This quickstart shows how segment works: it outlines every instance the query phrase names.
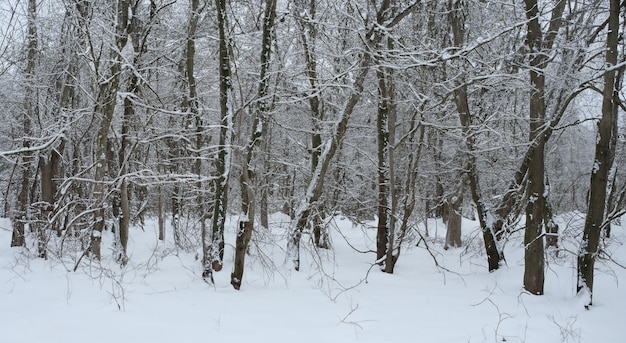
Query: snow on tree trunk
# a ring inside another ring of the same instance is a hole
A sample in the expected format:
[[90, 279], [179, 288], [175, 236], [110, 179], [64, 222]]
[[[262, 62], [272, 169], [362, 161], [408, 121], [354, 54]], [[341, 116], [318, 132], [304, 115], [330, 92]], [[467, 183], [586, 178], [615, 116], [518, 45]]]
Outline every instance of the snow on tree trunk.
[[114, 45], [110, 51], [111, 56], [108, 73], [100, 83], [94, 113], [101, 117], [96, 139], [96, 161], [94, 177], [94, 189], [93, 194], [96, 200], [90, 247], [90, 251], [94, 258], [101, 259], [101, 247], [102, 233], [104, 229], [107, 203], [107, 195], [105, 191], [105, 177], [107, 164], [106, 151], [107, 153], [108, 133], [114, 116], [122, 69], [122, 58], [121, 53], [126, 45], [128, 38], [127, 26], [129, 21], [129, 1], [118, 0], [116, 8], [115, 32]]
[[412, 3], [402, 10], [394, 14], [390, 9], [390, 3], [385, 0], [377, 11], [377, 25], [369, 29], [364, 38], [364, 48], [358, 64], [356, 77], [354, 77], [350, 90], [349, 96], [337, 121], [333, 126], [328, 139], [321, 146], [321, 151], [317, 165], [313, 172], [304, 196], [297, 207], [289, 229], [289, 235], [287, 249], [287, 256], [293, 264], [296, 271], [300, 269], [300, 240], [303, 230], [308, 223], [312, 208], [321, 195], [325, 176], [331, 162], [346, 133], [348, 123], [356, 105], [363, 94], [364, 83], [372, 63], [374, 50], [378, 46], [386, 32], [399, 23], [416, 8], [418, 1]]
[[[381, 58], [377, 58], [378, 103], [377, 111], [378, 151], [378, 211], [379, 215], [377, 229], [377, 262], [381, 264], [385, 273], [393, 273], [397, 258], [394, 254], [396, 239], [396, 207], [394, 165], [395, 123], [395, 110], [393, 100], [393, 75], [390, 69], [383, 66], [385, 61]], [[392, 48], [385, 44], [377, 49]], [[389, 39], [388, 44], [392, 44]]]
[[37, 4], [35, 0], [28, 0], [27, 37], [27, 56], [26, 67], [24, 71], [26, 81], [23, 104], [22, 132], [23, 136], [22, 141], [22, 147], [27, 151], [22, 154], [20, 160], [19, 169], [21, 172], [21, 177], [20, 188], [17, 199], [17, 209], [11, 216], [13, 228], [11, 243], [11, 247], [21, 246], [25, 246], [25, 227], [29, 220], [29, 209], [32, 200], [30, 196], [31, 179], [33, 175], [33, 159], [32, 152], [28, 151], [31, 146], [31, 140], [33, 136], [33, 131], [32, 127], [34, 118], [36, 118], [37, 104], [37, 99], [34, 81], [38, 46], [38, 38], [36, 21], [37, 17]]
[[547, 66], [547, 53], [551, 48], [561, 23], [566, 1], [560, 0], [551, 11], [551, 16], [547, 34], [543, 35], [540, 20], [540, 15], [537, 0], [525, 0], [525, 13], [528, 20], [527, 25], [526, 42], [531, 57], [529, 72], [531, 86], [529, 103], [529, 142], [535, 146], [528, 171], [526, 217], [526, 226], [524, 239], [525, 251], [525, 270], [523, 280], [524, 288], [532, 294], [540, 295], [544, 294], [544, 239], [543, 234], [545, 202], [545, 146], [546, 140], [545, 127], [548, 123], [546, 119], [545, 86], [545, 78], [544, 71]]
[[444, 214], [446, 229], [446, 233], [444, 249], [454, 248], [463, 246], [461, 238], [462, 234], [461, 227], [462, 222], [461, 207], [463, 200], [462, 196], [458, 196], [463, 193], [458, 191], [459, 195], [454, 195], [449, 197], [444, 204]]
[[228, 25], [226, 0], [216, 0], [218, 24], [219, 52], [219, 80], [220, 126], [220, 132], [217, 162], [217, 179], [215, 183], [215, 197], [211, 229], [211, 242], [208, 248], [208, 255], [205, 255], [203, 260], [204, 268], [203, 274], [205, 278], [209, 277], [212, 271], [219, 271], [223, 268], [224, 245], [224, 230], [228, 200], [228, 186], [230, 174], [231, 150], [233, 135], [233, 111], [232, 107], [230, 54], [229, 50], [230, 42]]
[[[618, 53], [620, 5], [619, 0], [610, 0], [610, 4], [606, 45], [605, 67], [607, 68], [604, 74], [604, 87], [602, 95], [602, 114], [598, 126], [595, 154], [595, 158], [592, 168], [589, 194], [587, 205], [587, 212], [581, 244], [578, 256], [578, 270], [577, 289], [578, 293], [587, 293], [589, 298], [587, 306], [592, 304], [595, 259], [598, 255], [600, 235], [605, 224], [605, 215], [609, 174], [613, 164], [615, 152], [615, 127], [618, 123], [617, 119], [619, 95], [618, 93], [621, 89], [621, 80], [618, 76], [617, 63]], [[619, 73], [623, 71], [624, 67], [620, 66]]]
[[271, 47], [274, 39], [273, 30], [276, 13], [276, 0], [267, 0], [264, 15], [261, 56], [260, 79], [257, 94], [257, 103], [254, 110], [254, 117], [251, 136], [245, 147], [240, 180], [242, 211], [236, 238], [234, 269], [231, 275], [231, 283], [235, 289], [239, 290], [241, 286], [245, 264], [245, 257], [254, 226], [255, 214], [255, 191], [252, 184], [254, 173], [250, 165], [254, 156], [255, 148], [262, 141], [267, 119], [268, 106], [266, 98], [268, 94], [269, 82], [269, 71], [271, 59]]

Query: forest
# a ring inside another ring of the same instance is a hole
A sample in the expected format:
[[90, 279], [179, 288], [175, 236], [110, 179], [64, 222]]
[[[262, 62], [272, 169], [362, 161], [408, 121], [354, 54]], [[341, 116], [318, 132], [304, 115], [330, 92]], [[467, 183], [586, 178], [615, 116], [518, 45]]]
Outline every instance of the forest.
[[[626, 263], [613, 256], [609, 247], [624, 238], [621, 218], [626, 212], [626, 124], [623, 79], [626, 62], [626, 3], [615, 0], [144, 0], [3, 0], [0, 7], [0, 217], [7, 219], [10, 241], [0, 243], [31, 260], [60, 261], [72, 273], [111, 260], [118, 270], [134, 263], [128, 243], [154, 223], [159, 241], [168, 242], [179, 251], [196, 254], [197, 276], [214, 287], [225, 282], [237, 290], [245, 288], [250, 257], [258, 268], [273, 268], [258, 258], [268, 253], [262, 248], [276, 214], [287, 218], [275, 243], [287, 269], [296, 273], [316, 255], [332, 256], [337, 242], [349, 235], [333, 226], [338, 217], [371, 232], [372, 244], [352, 254], [365, 253], [374, 270], [390, 274], [413, 248], [425, 245], [430, 253], [425, 262], [443, 269], [435, 251], [466, 251], [473, 244], [480, 270], [495, 273], [510, 264], [506, 250], [520, 238], [523, 276], [514, 282], [526, 293], [542, 296], [550, 261], [567, 258], [570, 277], [585, 309], [593, 308], [594, 272], [602, 262], [623, 270]], [[563, 218], [575, 214], [581, 219], [577, 230], [569, 230]], [[446, 228], [440, 238], [433, 224]], [[473, 222], [466, 235], [464, 223]]]

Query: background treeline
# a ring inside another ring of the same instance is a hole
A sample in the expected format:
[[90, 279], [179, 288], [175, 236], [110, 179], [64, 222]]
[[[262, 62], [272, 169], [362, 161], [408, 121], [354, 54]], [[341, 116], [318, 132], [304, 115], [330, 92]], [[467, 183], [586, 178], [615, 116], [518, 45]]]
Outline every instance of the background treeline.
[[383, 0], [378, 1], [276, 0], [5, 0], [0, 7], [0, 151], [1, 214], [13, 222], [12, 246], [26, 246], [31, 238], [39, 256], [74, 254], [77, 260], [102, 258], [101, 239], [103, 230], [115, 231], [114, 257], [124, 265], [130, 225], [141, 225], [146, 217], [157, 217], [162, 240], [167, 222], [173, 227], [173, 239], [181, 249], [202, 249], [203, 276], [208, 280], [223, 267], [225, 217], [230, 213], [239, 217], [232, 285], [239, 289], [252, 232], [268, 226], [268, 215], [279, 210], [292, 216], [286, 253], [298, 269], [302, 233], [318, 248], [330, 248], [326, 219], [339, 212], [358, 222], [377, 220], [377, 261], [386, 272], [392, 272], [404, 243], [429, 233], [415, 230], [427, 218], [442, 217], [449, 228], [445, 247], [461, 246], [460, 215], [479, 219], [490, 271], [501, 266], [503, 243], [520, 220], [526, 225], [526, 273], [523, 286], [535, 295], [543, 292], [544, 249], [558, 249], [558, 230], [551, 217], [567, 211], [589, 212], [579, 254], [579, 290], [592, 290], [593, 264], [600, 236], [610, 236], [610, 221], [625, 211], [624, 116], [620, 114], [624, 57], [622, 4], [615, 0], [433, 1]]

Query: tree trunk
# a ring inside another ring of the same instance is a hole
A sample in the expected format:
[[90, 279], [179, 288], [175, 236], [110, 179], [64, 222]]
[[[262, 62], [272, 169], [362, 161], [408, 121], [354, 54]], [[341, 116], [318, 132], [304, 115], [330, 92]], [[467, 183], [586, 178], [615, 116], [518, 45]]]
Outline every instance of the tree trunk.
[[107, 199], [104, 186], [107, 163], [107, 151], [108, 135], [115, 111], [117, 97], [122, 69], [122, 57], [120, 53], [124, 48], [128, 39], [127, 27], [129, 19], [128, 17], [130, 4], [128, 0], [118, 0], [116, 8], [115, 43], [115, 47], [111, 47], [111, 58], [108, 75], [104, 76], [108, 80], [100, 84], [94, 113], [101, 117], [100, 123], [96, 139], [96, 155], [95, 153], [96, 164], [94, 176], [94, 189], [93, 194], [96, 200], [96, 209], [94, 212], [94, 224], [91, 237], [90, 251], [94, 258], [99, 260], [101, 257], [101, 244], [102, 234], [105, 224], [105, 206]]
[[[396, 208], [394, 168], [395, 122], [395, 110], [393, 102], [393, 82], [391, 70], [385, 67], [382, 58], [377, 58], [378, 65], [376, 73], [378, 84], [377, 128], [378, 134], [378, 211], [379, 215], [377, 229], [377, 262], [383, 265], [383, 270], [388, 273], [393, 273], [396, 260], [394, 254], [396, 234], [395, 230], [396, 222]], [[381, 44], [380, 50], [390, 47], [391, 41], [387, 40], [387, 44]]]
[[128, 260], [127, 249], [129, 234], [130, 208], [130, 203], [128, 193], [127, 181], [125, 177], [123, 177], [120, 186], [120, 201], [121, 215], [119, 218], [119, 225], [118, 227], [119, 231], [118, 235], [119, 239], [120, 250], [117, 257], [118, 262], [123, 266], [127, 264]]
[[23, 106], [23, 114], [22, 125], [23, 131], [22, 146], [26, 151], [22, 155], [19, 169], [21, 172], [21, 179], [20, 188], [17, 199], [17, 208], [16, 212], [12, 214], [12, 221], [13, 227], [11, 243], [11, 247], [20, 246], [25, 246], [25, 227], [29, 219], [29, 209], [32, 200], [30, 196], [30, 191], [33, 174], [33, 160], [32, 153], [27, 151], [31, 147], [31, 138], [33, 136], [32, 122], [36, 115], [38, 109], [36, 92], [35, 87], [35, 73], [38, 45], [38, 37], [36, 21], [37, 17], [37, 4], [35, 0], [28, 0], [27, 37], [27, 56], [26, 67], [24, 71], [26, 81]]
[[181, 205], [181, 200], [182, 192], [181, 194], [182, 185], [176, 184], [173, 188], [171, 199], [172, 205], [172, 214], [171, 223], [173, 235], [174, 242], [176, 247], [181, 248], [182, 246], [180, 227]]
[[[128, 171], [127, 150], [128, 150], [130, 123], [135, 113], [132, 101], [127, 94], [123, 101], [124, 108], [121, 131], [121, 139], [118, 157], [118, 164], [119, 170], [118, 175], [122, 180], [119, 184], [119, 188], [117, 195], [119, 198], [119, 206], [121, 211], [117, 216], [119, 234], [116, 235], [119, 239], [118, 244], [117, 259], [120, 264], [124, 265], [128, 262], [127, 247], [127, 243], [129, 234], [130, 216], [130, 201], [128, 191], [128, 184], [126, 175]], [[138, 91], [138, 77], [134, 73], [131, 77], [127, 90], [128, 94], [137, 95]], [[136, 56], [134, 66], [138, 69], [138, 58]], [[129, 26], [128, 31], [133, 30]]]
[[382, 39], [382, 32], [386, 29], [390, 29], [402, 21], [415, 8], [416, 3], [410, 5], [390, 20], [389, 2], [384, 0], [377, 12], [378, 24], [375, 29], [371, 28], [364, 37], [366, 45], [359, 62], [357, 72], [350, 88], [350, 93], [338, 120], [333, 126], [331, 137], [325, 141], [320, 148], [321, 152], [317, 166], [308, 184], [306, 193], [297, 208], [289, 229], [290, 235], [287, 248], [287, 253], [294, 265], [295, 271], [299, 270], [300, 264], [300, 252], [299, 245], [302, 232], [309, 220], [313, 204], [317, 202], [322, 192], [325, 175], [332, 160], [345, 135], [348, 123], [356, 105], [360, 99], [363, 92], [364, 83], [369, 71], [373, 58], [371, 48], [377, 46]]
[[538, 8], [536, 0], [525, 0], [527, 22], [527, 35], [526, 40], [533, 58], [530, 63], [530, 82], [531, 86], [529, 111], [530, 119], [529, 141], [537, 145], [531, 158], [532, 162], [528, 170], [528, 176], [527, 191], [529, 199], [526, 208], [526, 226], [524, 239], [525, 251], [525, 257], [524, 288], [531, 293], [539, 295], [543, 294], [544, 274], [544, 248], [542, 232], [543, 224], [544, 174], [544, 159], [545, 137], [542, 131], [545, 120], [545, 114], [546, 108], [544, 95], [545, 79], [542, 68], [541, 43], [542, 38]]
[[250, 184], [252, 180], [249, 175], [243, 174], [249, 172], [248, 165], [245, 165], [246, 169], [244, 169], [240, 179], [240, 184], [242, 188], [242, 218], [240, 219], [236, 239], [235, 249], [234, 268], [231, 274], [231, 284], [236, 290], [240, 290], [245, 266], [245, 257], [247, 252], [248, 246], [254, 227], [255, 203], [255, 193], [253, 188]]
[[165, 219], [163, 199], [163, 193], [161, 185], [157, 186], [157, 205], [158, 227], [158, 240], [161, 241], [165, 241]]
[[526, 225], [524, 241], [525, 247], [525, 269], [523, 283], [526, 290], [533, 294], [540, 295], [544, 294], [544, 240], [542, 232], [544, 224], [545, 195], [545, 162], [544, 155], [546, 139], [545, 129], [546, 121], [545, 86], [545, 79], [544, 70], [548, 61], [546, 50], [551, 49], [555, 37], [561, 25], [561, 18], [567, 1], [559, 0], [552, 10], [550, 24], [547, 33], [544, 38], [539, 20], [540, 15], [537, 0], [524, 0], [527, 21], [527, 30], [526, 41], [531, 57], [529, 72], [531, 88], [529, 110], [529, 140], [535, 148], [531, 155], [528, 171], [527, 194], [529, 199], [526, 208]]
[[[316, 0], [310, 0], [307, 7], [303, 5], [297, 10], [304, 15], [299, 19], [300, 29], [300, 37], [303, 48], [306, 69], [305, 71], [310, 87], [308, 99], [311, 115], [312, 124], [311, 143], [311, 172], [314, 173], [319, 162], [322, 146], [322, 126], [325, 116], [325, 108], [319, 85], [317, 66], [316, 42], [318, 33], [318, 28], [316, 24]], [[328, 234], [322, 223], [325, 209], [322, 205], [316, 203], [314, 211], [315, 213], [311, 219], [312, 224], [313, 240], [316, 247], [321, 248], [329, 248]]]
[[552, 206], [547, 197], [544, 197], [544, 226], [546, 237], [546, 247], [552, 248], [558, 254], [558, 247], [559, 227], [554, 220], [554, 215]]
[[230, 42], [226, 9], [227, 0], [216, 0], [218, 24], [219, 52], [219, 84], [220, 92], [219, 96], [221, 124], [218, 150], [217, 167], [217, 179], [215, 183], [215, 198], [211, 230], [212, 234], [211, 243], [204, 258], [204, 269], [203, 276], [208, 276], [213, 271], [219, 271], [223, 268], [224, 245], [224, 229], [227, 206], [228, 183], [230, 174], [231, 152], [233, 129], [233, 114], [231, 106], [231, 72], [229, 50]]
[[254, 174], [250, 164], [253, 160], [255, 147], [260, 143], [266, 130], [264, 128], [267, 124], [266, 115], [267, 117], [268, 107], [266, 98], [268, 94], [269, 84], [269, 73], [271, 58], [271, 49], [274, 39], [273, 30], [276, 14], [276, 0], [267, 0], [264, 14], [261, 55], [260, 79], [257, 94], [257, 103], [254, 110], [255, 116], [253, 121], [252, 134], [246, 145], [244, 158], [240, 180], [242, 207], [242, 211], [237, 234], [235, 252], [234, 270], [231, 275], [231, 283], [235, 289], [240, 290], [245, 264], [245, 257], [254, 226], [255, 212], [255, 192], [252, 184]]
[[461, 205], [463, 202], [462, 191], [458, 191], [458, 195], [449, 196], [444, 205], [444, 211], [447, 219], [445, 222], [447, 230], [445, 240], [444, 249], [454, 248], [463, 246], [461, 238], [462, 234], [461, 227], [462, 222], [461, 209]]
[[[618, 123], [617, 119], [618, 107], [618, 93], [621, 88], [621, 82], [618, 72], [615, 67], [617, 63], [618, 52], [620, 4], [619, 0], [610, 0], [609, 19], [606, 46], [605, 66], [607, 69], [604, 75], [604, 84], [602, 104], [602, 116], [598, 124], [598, 128], [594, 164], [592, 168], [590, 188], [587, 206], [587, 212], [581, 245], [578, 257], [578, 270], [577, 289], [578, 293], [587, 292], [589, 296], [589, 301], [587, 305], [592, 305], [594, 270], [595, 259], [598, 253], [599, 241], [605, 221], [605, 215], [607, 196], [607, 187], [609, 180], [609, 173], [614, 162], [616, 140], [615, 134], [615, 127]], [[619, 67], [620, 75], [624, 67]]]
[[[471, 126], [472, 125], [466, 84], [464, 73], [458, 78], [454, 93], [456, 106], [460, 121], [467, 151], [467, 169], [469, 184], [474, 204], [475, 202], [484, 243], [487, 256], [488, 268], [490, 272], [497, 270], [500, 266], [503, 257], [498, 247], [495, 232], [493, 225], [492, 215], [484, 201], [480, 187], [480, 182], [475, 153], [475, 135]], [[449, 18], [452, 29], [454, 45], [457, 47], [462, 47], [465, 39], [465, 22], [464, 18], [465, 4], [461, 2], [456, 2], [451, 12]]]
[[[261, 186], [259, 203], [260, 201], [260, 224], [262, 228], [269, 228], [269, 198], [270, 178], [270, 166], [269, 161], [267, 156], [264, 156], [263, 167], [262, 186]], [[265, 151], [269, 151], [271, 144], [266, 143], [265, 146], [266, 146]], [[263, 135], [266, 137], [268, 135]]]
[[[40, 220], [43, 224], [38, 227], [38, 235], [39, 239], [38, 246], [38, 255], [42, 258], [47, 258], [47, 251], [46, 247], [48, 238], [46, 236], [51, 233], [48, 231], [56, 231], [57, 235], [61, 236], [61, 229], [55, 221], [51, 221], [50, 218], [54, 210], [55, 204], [55, 195], [57, 191], [57, 186], [54, 178], [58, 175], [58, 171], [61, 159], [61, 156], [56, 149], [52, 149], [48, 156], [41, 154], [39, 160], [39, 167], [41, 179], [40, 183], [42, 204], [40, 210]], [[63, 150], [64, 143], [61, 143], [60, 149]]]

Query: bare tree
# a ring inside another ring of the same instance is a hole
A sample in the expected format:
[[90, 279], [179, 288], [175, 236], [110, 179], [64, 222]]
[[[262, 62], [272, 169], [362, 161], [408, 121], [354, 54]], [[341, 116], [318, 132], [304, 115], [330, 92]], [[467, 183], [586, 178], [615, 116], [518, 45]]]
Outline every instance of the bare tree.
[[[454, 92], [455, 103], [461, 125], [467, 151], [467, 174], [472, 198], [477, 210], [488, 262], [488, 268], [490, 272], [498, 269], [503, 258], [497, 246], [497, 240], [493, 226], [492, 215], [489, 208], [484, 199], [480, 186], [480, 179], [476, 155], [476, 147], [475, 134], [472, 128], [472, 118], [468, 98], [467, 83], [465, 79], [465, 74], [462, 67], [461, 75], [457, 76]], [[465, 26], [466, 4], [462, 1], [453, 3], [450, 13], [449, 18], [451, 25], [454, 46], [458, 48], [463, 47], [465, 40]]]
[[[204, 249], [205, 253], [203, 259], [203, 275], [205, 279], [211, 277], [212, 271], [219, 271], [223, 268], [224, 245], [224, 227], [226, 218], [228, 185], [232, 152], [233, 124], [232, 91], [230, 57], [230, 39], [227, 15], [227, 0], [216, 0], [216, 4], [218, 24], [219, 54], [219, 78], [220, 130], [216, 172], [215, 193], [212, 222], [212, 234], [210, 246]], [[203, 241], [204, 246], [209, 242]]]
[[307, 186], [305, 194], [296, 209], [294, 218], [291, 223], [289, 231], [290, 236], [288, 242], [287, 250], [288, 258], [293, 262], [295, 270], [300, 270], [300, 241], [302, 233], [308, 222], [312, 209], [312, 205], [316, 203], [321, 195], [325, 177], [331, 162], [345, 135], [349, 120], [362, 95], [365, 81], [373, 62], [373, 53], [384, 37], [386, 30], [392, 29], [416, 7], [419, 1], [413, 2], [401, 10], [393, 11], [391, 2], [386, 0], [382, 2], [376, 10], [376, 25], [368, 29], [364, 37], [364, 45], [348, 97], [337, 120], [332, 128], [330, 137], [322, 144], [318, 163]]
[[[35, 69], [37, 60], [38, 40], [36, 21], [37, 17], [37, 4], [35, 0], [29, 0], [27, 11], [27, 51], [26, 66], [24, 71], [26, 82], [24, 94], [22, 118], [22, 146], [25, 151], [21, 156], [21, 161], [20, 165], [21, 177], [20, 187], [17, 199], [17, 209], [12, 215], [12, 221], [13, 229], [11, 243], [12, 247], [25, 245], [25, 225], [29, 220], [29, 210], [32, 200], [31, 190], [33, 174], [33, 155], [30, 149], [32, 144], [31, 140], [33, 136], [33, 121], [38, 110], [37, 97], [34, 83], [35, 81]], [[45, 255], [45, 251], [39, 251], [40, 256]]]
[[595, 160], [592, 167], [591, 180], [587, 206], [587, 211], [582, 240], [578, 257], [578, 265], [577, 292], [587, 292], [589, 296], [587, 307], [592, 304], [594, 273], [594, 264], [599, 251], [599, 242], [602, 230], [606, 224], [605, 219], [609, 173], [613, 164], [616, 148], [616, 135], [618, 122], [617, 117], [619, 102], [619, 92], [622, 86], [622, 75], [624, 68], [623, 64], [618, 64], [618, 45], [620, 33], [620, 12], [621, 6], [619, 0], [610, 0], [605, 56], [604, 88], [602, 94], [602, 114], [598, 126], [595, 154]]
[[117, 96], [120, 85], [123, 58], [121, 54], [125, 47], [128, 40], [128, 29], [130, 9], [130, 0], [118, 0], [113, 6], [114, 19], [113, 44], [110, 49], [110, 63], [107, 71], [98, 76], [99, 86], [94, 113], [100, 116], [100, 124], [97, 132], [96, 145], [94, 185], [94, 195], [97, 201], [94, 213], [94, 225], [91, 236], [90, 251], [96, 259], [101, 259], [101, 245], [102, 233], [105, 227], [106, 207], [108, 193], [105, 187], [105, 175], [107, 164], [106, 154], [108, 141], [108, 135], [115, 112]]
[[462, 233], [461, 229], [462, 223], [461, 206], [463, 202], [462, 189], [458, 192], [454, 193], [445, 200], [444, 207], [444, 222], [446, 225], [446, 234], [444, 247], [447, 251], [450, 247], [462, 247], [462, 238], [461, 240]]
[[[394, 248], [396, 232], [396, 200], [394, 148], [395, 144], [396, 110], [394, 102], [394, 95], [393, 74], [390, 68], [384, 66], [385, 60], [377, 55], [377, 68], [376, 72], [378, 87], [377, 123], [378, 139], [378, 206], [377, 245], [377, 262], [381, 263], [385, 272], [392, 273], [397, 259], [394, 255]], [[392, 42], [389, 37], [385, 37], [378, 48], [379, 52], [391, 47]]]
[[565, 0], [558, 0], [552, 10], [548, 31], [544, 36], [540, 23], [540, 14], [537, 0], [525, 0], [525, 8], [527, 20], [527, 29], [526, 42], [531, 57], [529, 70], [531, 87], [529, 110], [530, 114], [530, 121], [529, 140], [535, 147], [528, 172], [527, 194], [528, 198], [526, 209], [526, 226], [524, 242], [525, 246], [525, 261], [524, 288], [530, 292], [539, 295], [543, 294], [544, 274], [544, 238], [542, 232], [544, 223], [545, 197], [545, 161], [544, 157], [546, 138], [544, 131], [546, 120], [545, 69], [548, 62], [548, 52], [552, 47], [561, 24], [566, 2]]
[[235, 289], [240, 289], [245, 265], [245, 257], [254, 227], [255, 213], [255, 192], [253, 185], [254, 171], [251, 166], [256, 147], [263, 138], [269, 110], [268, 99], [268, 93], [270, 77], [271, 57], [271, 50], [274, 38], [274, 25], [276, 17], [276, 0], [266, 0], [263, 22], [262, 44], [261, 51], [259, 81], [256, 100], [253, 110], [254, 116], [251, 136], [244, 148], [244, 154], [240, 179], [242, 212], [236, 239], [234, 270], [231, 274], [231, 283]]
[[[325, 118], [326, 107], [320, 86], [320, 81], [318, 75], [318, 56], [316, 50], [316, 45], [318, 37], [318, 27], [316, 17], [317, 0], [309, 0], [308, 7], [306, 4], [297, 2], [302, 7], [297, 9], [300, 13], [298, 13], [298, 20], [300, 31], [300, 38], [304, 54], [306, 73], [310, 89], [307, 99], [309, 104], [312, 122], [311, 145], [310, 151], [311, 155], [311, 172], [314, 172], [319, 162], [322, 144], [322, 123]], [[329, 248], [328, 235], [321, 223], [321, 218], [324, 211], [323, 206], [318, 206], [315, 210], [316, 214], [312, 216], [313, 224], [313, 241], [316, 246], [322, 248]]]

